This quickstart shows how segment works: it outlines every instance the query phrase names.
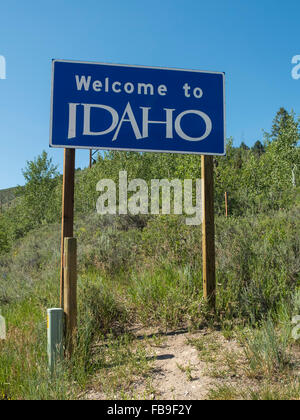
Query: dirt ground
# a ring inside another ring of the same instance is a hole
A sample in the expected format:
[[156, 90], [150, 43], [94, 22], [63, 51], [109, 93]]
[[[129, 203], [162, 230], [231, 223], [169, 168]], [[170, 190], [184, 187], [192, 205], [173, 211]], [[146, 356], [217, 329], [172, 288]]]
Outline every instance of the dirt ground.
[[[239, 373], [244, 362], [243, 352], [238, 342], [233, 339], [228, 340], [219, 332], [202, 331], [195, 333], [184, 331], [176, 331], [161, 335], [154, 332], [136, 329], [134, 333], [137, 339], [144, 340], [146, 336], [149, 340], [147, 346], [153, 360], [153, 366], [150, 379], [151, 383], [150, 390], [143, 379], [137, 380], [133, 385], [135, 398], [140, 399], [171, 400], [203, 400], [210, 399], [210, 393], [217, 387], [229, 385], [233, 390], [255, 385], [248, 378]], [[99, 390], [91, 389], [84, 397], [90, 400], [104, 400], [108, 397]], [[152, 335], [160, 338], [152, 341]]]
[[[156, 348], [156, 352], [155, 373], [153, 379], [153, 387], [156, 391], [155, 398], [163, 400], [202, 400], [206, 399], [208, 391], [213, 384], [212, 379], [205, 375], [206, 363], [199, 360], [197, 349], [188, 344], [187, 338], [192, 336], [185, 333], [168, 335], [162, 347]], [[184, 371], [188, 368], [189, 372]]]

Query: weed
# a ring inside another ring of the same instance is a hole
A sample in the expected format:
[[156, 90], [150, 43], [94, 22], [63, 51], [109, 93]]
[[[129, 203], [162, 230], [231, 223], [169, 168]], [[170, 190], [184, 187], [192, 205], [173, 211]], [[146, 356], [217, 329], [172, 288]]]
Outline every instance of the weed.
[[215, 362], [217, 357], [218, 352], [220, 348], [220, 344], [215, 341], [212, 337], [204, 336], [203, 337], [195, 338], [188, 338], [187, 341], [188, 344], [196, 348], [198, 352], [199, 359], [204, 362], [209, 363]]
[[176, 363], [177, 367], [181, 370], [180, 371], [186, 374], [188, 380], [191, 381], [193, 380], [192, 371], [193, 369], [191, 365], [190, 366], [190, 362], [187, 366], [184, 366], [178, 363]]

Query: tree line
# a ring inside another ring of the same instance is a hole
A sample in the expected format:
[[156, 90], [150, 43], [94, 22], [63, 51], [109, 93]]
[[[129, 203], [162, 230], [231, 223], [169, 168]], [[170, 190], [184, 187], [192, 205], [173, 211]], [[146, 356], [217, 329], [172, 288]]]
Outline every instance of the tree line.
[[[215, 197], [215, 210], [217, 215], [223, 215], [225, 211], [224, 193], [227, 192], [229, 215], [236, 217], [276, 211], [289, 208], [300, 203], [300, 151], [299, 147], [300, 133], [300, 118], [280, 107], [273, 121], [271, 133], [264, 133], [263, 141], [257, 140], [252, 147], [248, 147], [243, 141], [239, 147], [234, 147], [232, 138], [227, 140], [226, 155], [214, 157]], [[77, 215], [95, 211], [97, 198], [96, 185], [100, 179], [109, 178], [118, 181], [119, 170], [127, 170], [129, 178], [141, 178], [149, 182], [153, 179], [192, 179], [201, 178], [201, 158], [195, 155], [125, 152], [112, 151], [99, 154], [95, 163], [91, 169], [77, 170], [75, 185], [75, 211]], [[8, 251], [16, 240], [25, 236], [27, 232], [41, 225], [60, 222], [62, 176], [45, 151], [40, 156], [26, 163], [23, 173], [26, 186], [18, 188], [15, 200], [0, 215], [0, 253]]]

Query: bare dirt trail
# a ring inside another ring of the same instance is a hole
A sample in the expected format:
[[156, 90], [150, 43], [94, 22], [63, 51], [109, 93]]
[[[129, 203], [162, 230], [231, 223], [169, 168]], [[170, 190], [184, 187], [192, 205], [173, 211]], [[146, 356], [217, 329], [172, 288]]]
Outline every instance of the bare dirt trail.
[[[210, 392], [216, 387], [229, 384], [238, 390], [247, 384], [247, 380], [237, 372], [242, 359], [242, 351], [240, 346], [234, 339], [228, 340], [219, 332], [213, 332], [204, 330], [196, 333], [192, 333], [185, 331], [176, 331], [163, 334], [149, 330], [135, 328], [132, 332], [138, 342], [144, 343], [152, 363], [150, 377], [137, 379], [132, 387], [134, 399], [173, 400], [203, 400], [210, 399]], [[106, 395], [95, 387], [84, 396], [88, 399], [99, 400], [107, 399]]]
[[187, 341], [188, 338], [197, 338], [201, 335], [183, 333], [181, 334], [172, 334], [167, 336], [162, 346], [154, 348], [156, 352], [155, 371], [152, 384], [156, 392], [155, 398], [163, 400], [202, 400], [206, 399], [208, 391], [213, 385], [213, 380], [204, 374], [207, 367], [206, 362], [200, 362], [197, 349], [192, 347]]

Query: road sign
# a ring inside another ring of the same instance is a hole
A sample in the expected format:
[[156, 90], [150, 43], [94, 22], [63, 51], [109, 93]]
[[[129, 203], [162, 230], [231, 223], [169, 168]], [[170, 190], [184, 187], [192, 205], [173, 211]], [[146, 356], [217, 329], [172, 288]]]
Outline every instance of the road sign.
[[52, 76], [51, 114], [50, 129], [50, 147], [145, 151], [221, 155], [225, 154], [225, 96], [224, 92], [225, 80], [224, 73], [177, 69], [80, 62], [60, 60], [54, 60]]

